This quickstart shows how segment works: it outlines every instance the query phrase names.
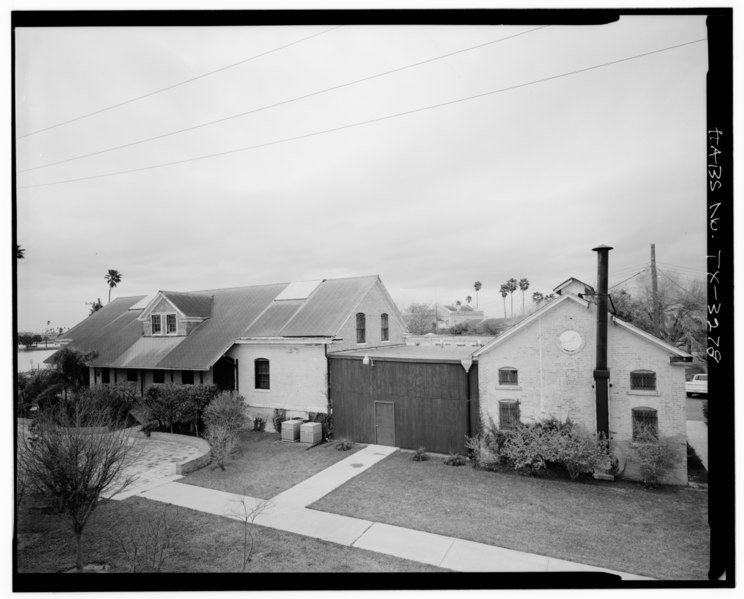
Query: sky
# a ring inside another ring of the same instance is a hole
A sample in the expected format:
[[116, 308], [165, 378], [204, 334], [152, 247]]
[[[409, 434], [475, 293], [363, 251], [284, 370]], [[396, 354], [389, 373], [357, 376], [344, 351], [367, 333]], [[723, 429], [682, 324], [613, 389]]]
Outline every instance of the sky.
[[[624, 16], [618, 22], [599, 26], [365, 26], [42, 28], [15, 30], [17, 237], [26, 254], [18, 266], [18, 326], [21, 331], [72, 326], [87, 316], [90, 302], [109, 298], [105, 272], [114, 268], [124, 275], [111, 297], [378, 274], [401, 309], [413, 302], [475, 302], [474, 281], [483, 282], [477, 302], [490, 318], [505, 316], [499, 286], [511, 277], [530, 280], [526, 303], [534, 291], [547, 292], [570, 276], [596, 283], [596, 245], [610, 244], [610, 285], [617, 284], [647, 266], [652, 243], [661, 269], [682, 282], [704, 276], [706, 261], [705, 81], [707, 60], [705, 17], [699, 16]], [[515, 292], [514, 312], [521, 312], [521, 292]]]

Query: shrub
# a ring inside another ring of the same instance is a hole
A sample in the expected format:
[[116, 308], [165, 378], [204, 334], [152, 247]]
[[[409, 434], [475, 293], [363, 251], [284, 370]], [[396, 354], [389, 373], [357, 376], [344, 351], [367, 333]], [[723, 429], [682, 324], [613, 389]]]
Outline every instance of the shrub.
[[354, 443], [350, 441], [343, 440], [337, 443], [336, 442], [335, 448], [339, 451], [347, 451], [351, 449], [354, 445]]
[[258, 432], [262, 432], [264, 429], [266, 424], [266, 420], [260, 417], [256, 417], [253, 421], [253, 430]]
[[462, 455], [450, 453], [450, 455], [444, 460], [444, 464], [446, 465], [458, 467], [459, 466], [464, 466], [466, 463], [466, 458]]
[[331, 438], [333, 433], [332, 422], [332, 418], [330, 414], [321, 412], [319, 413], [310, 412], [308, 415], [308, 420], [311, 422], [317, 422], [321, 423], [322, 427], [322, 435], [323, 439], [327, 441]]
[[282, 422], [287, 419], [286, 416], [286, 409], [274, 409], [274, 413], [273, 416], [272, 421], [274, 428], [277, 433], [281, 433]]
[[412, 457], [413, 462], [414, 461], [424, 461], [428, 460], [428, 456], [426, 453], [426, 449], [423, 447], [419, 447], [415, 452]]
[[246, 417], [244, 400], [242, 396], [229, 391], [223, 391], [216, 396], [204, 410], [204, 420], [206, 428], [205, 436], [212, 449], [212, 458], [222, 470], [225, 470], [225, 463], [237, 440], [239, 432], [244, 426]]
[[503, 464], [508, 460], [504, 454], [503, 449], [504, 444], [508, 436], [507, 432], [493, 428], [466, 439], [466, 448], [469, 450], [474, 466], [481, 469], [491, 471], [497, 470], [499, 465]]
[[672, 441], [667, 438], [657, 438], [652, 430], [643, 427], [638, 433], [635, 441], [631, 446], [631, 454], [633, 459], [639, 463], [642, 483], [647, 488], [655, 488], [659, 486], [664, 476], [673, 465], [675, 452]]
[[161, 384], [150, 386], [141, 400], [143, 406], [149, 410], [150, 417], [159, 423], [159, 428], [173, 432], [175, 427], [179, 425], [188, 425], [193, 433], [199, 435], [199, 422], [202, 418], [205, 407], [217, 396], [218, 388], [214, 385], [191, 385]]
[[122, 382], [117, 384], [102, 385], [83, 389], [75, 395], [70, 403], [77, 403], [84, 404], [93, 412], [100, 412], [105, 413], [114, 425], [125, 425], [129, 417], [130, 411], [135, 408], [139, 400], [135, 384], [130, 382]]
[[567, 433], [555, 435], [554, 441], [556, 445], [555, 460], [566, 468], [571, 480], [577, 480], [582, 473], [592, 473], [609, 455], [609, 446], [603, 435], [599, 437], [595, 434], [591, 434], [578, 427], [575, 427]]

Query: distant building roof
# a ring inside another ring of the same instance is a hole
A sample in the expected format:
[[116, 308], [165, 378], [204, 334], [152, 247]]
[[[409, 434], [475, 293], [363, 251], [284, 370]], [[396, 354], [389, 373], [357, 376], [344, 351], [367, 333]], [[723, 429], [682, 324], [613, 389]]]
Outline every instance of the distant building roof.
[[[363, 298], [380, 279], [377, 275], [339, 279], [329, 279], [318, 282], [309, 290], [307, 286], [294, 288], [290, 295], [306, 295], [304, 299], [276, 299], [291, 285], [287, 283], [187, 292], [161, 292], [186, 316], [206, 318], [184, 336], [143, 337], [142, 322], [137, 319], [149, 304], [142, 303], [146, 296], [125, 297], [113, 301], [65, 333], [64, 338], [69, 340], [67, 347], [85, 352], [95, 351], [97, 355], [90, 364], [100, 367], [207, 370], [240, 338], [283, 337], [333, 337]], [[155, 294], [150, 303], [158, 300]], [[132, 309], [139, 304], [140, 309]]]

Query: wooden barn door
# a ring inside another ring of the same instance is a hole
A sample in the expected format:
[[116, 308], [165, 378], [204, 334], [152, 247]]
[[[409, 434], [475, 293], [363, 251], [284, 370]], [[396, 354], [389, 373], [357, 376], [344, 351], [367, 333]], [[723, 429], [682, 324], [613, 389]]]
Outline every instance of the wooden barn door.
[[380, 445], [389, 446], [395, 446], [395, 428], [394, 403], [386, 401], [375, 401], [375, 416], [376, 438], [376, 443]]

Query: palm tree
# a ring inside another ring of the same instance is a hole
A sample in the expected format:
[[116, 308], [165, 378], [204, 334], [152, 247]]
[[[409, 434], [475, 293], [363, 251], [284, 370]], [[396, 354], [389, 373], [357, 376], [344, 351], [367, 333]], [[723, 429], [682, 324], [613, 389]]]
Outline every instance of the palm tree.
[[532, 295], [532, 300], [535, 304], [537, 309], [538, 308], [539, 308], [541, 304], [544, 300], [545, 299], [543, 293], [539, 292], [540, 291], [535, 291]]
[[25, 249], [21, 247], [21, 246], [17, 244], [16, 247], [16, 258], [19, 259], [24, 259], [25, 257]]
[[524, 295], [525, 291], [529, 288], [529, 283], [528, 279], [524, 278], [521, 278], [518, 283], [519, 287], [522, 292], [523, 296], [523, 315], [525, 311], [524, 302]]
[[472, 299], [471, 295], [466, 297], [466, 301], [469, 305], [471, 303]]
[[474, 288], [476, 293], [476, 308], [478, 308], [478, 293], [482, 287], [482, 283], [480, 281], [476, 281], [474, 284]]
[[455, 304], [457, 307], [459, 311], [461, 305], [461, 301], [459, 300], [458, 299], [455, 303]]
[[506, 286], [508, 291], [511, 295], [510, 301], [511, 305], [511, 315], [513, 319], [513, 295], [514, 291], [518, 288], [518, 283], [516, 279], [512, 277], [506, 282]]
[[108, 282], [109, 288], [108, 303], [110, 303], [111, 290], [118, 285], [117, 284], [121, 282], [123, 275], [116, 270], [112, 269], [109, 269], [107, 274], [103, 277]]
[[507, 296], [509, 293], [509, 289], [507, 285], [506, 284], [502, 284], [500, 288], [500, 292], [504, 302], [504, 318], [506, 319], [507, 317], [505, 300]]

